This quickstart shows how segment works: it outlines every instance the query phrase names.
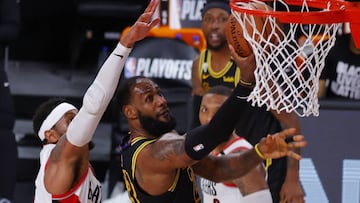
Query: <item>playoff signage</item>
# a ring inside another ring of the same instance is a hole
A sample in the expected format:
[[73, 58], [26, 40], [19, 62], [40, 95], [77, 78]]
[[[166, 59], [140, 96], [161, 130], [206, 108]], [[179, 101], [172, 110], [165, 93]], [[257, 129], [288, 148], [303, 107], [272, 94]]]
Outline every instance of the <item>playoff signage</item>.
[[124, 75], [126, 78], [140, 75], [147, 77], [153, 78], [177, 80], [191, 86], [191, 68], [193, 59], [198, 56], [198, 52], [192, 47], [177, 39], [163, 38], [155, 38], [149, 37], [136, 44], [126, 62], [124, 71]]
[[173, 29], [188, 28], [200, 28], [201, 26], [201, 10], [206, 2], [206, 0], [169, 0], [169, 27]]

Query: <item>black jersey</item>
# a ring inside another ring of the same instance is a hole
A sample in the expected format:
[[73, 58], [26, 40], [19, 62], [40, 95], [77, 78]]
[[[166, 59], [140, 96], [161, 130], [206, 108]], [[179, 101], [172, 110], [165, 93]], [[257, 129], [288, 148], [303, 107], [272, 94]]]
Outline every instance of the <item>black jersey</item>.
[[350, 44], [351, 34], [344, 34], [344, 35], [337, 37], [335, 45], [331, 50], [327, 56], [325, 66], [321, 76], [321, 79], [327, 80], [326, 98], [350, 100], [360, 100], [360, 54], [356, 54], [351, 51], [349, 47]]
[[198, 193], [195, 181], [195, 176], [191, 168], [189, 167], [182, 169], [177, 169], [177, 175], [171, 187], [163, 194], [155, 196], [150, 195], [145, 192], [141, 189], [137, 183], [135, 176], [135, 165], [137, 156], [142, 149], [149, 144], [156, 142], [156, 139], [136, 138], [132, 141], [131, 145], [122, 152], [122, 160], [121, 158], [122, 171], [127, 191], [128, 191], [129, 197], [132, 203], [201, 203], [200, 197]]
[[212, 69], [211, 62], [211, 53], [209, 50], [205, 50], [201, 52], [199, 60], [199, 75], [201, 82], [203, 88], [205, 92], [211, 87], [219, 85], [226, 86], [233, 89], [239, 81], [240, 77], [240, 71], [233, 60], [230, 60], [221, 71], [217, 72], [216, 72]]

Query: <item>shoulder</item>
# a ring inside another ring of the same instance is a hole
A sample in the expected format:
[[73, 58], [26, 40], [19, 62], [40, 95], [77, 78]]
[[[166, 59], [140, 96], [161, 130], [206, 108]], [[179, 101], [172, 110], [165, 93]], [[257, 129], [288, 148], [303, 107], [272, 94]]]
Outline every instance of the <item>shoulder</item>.
[[180, 135], [175, 131], [171, 131], [171, 132], [166, 133], [160, 137], [161, 138], [157, 140], [158, 143], [162, 143], [162, 142], [166, 143], [176, 141], [180, 141], [178, 140], [182, 141], [186, 138], [184, 137], [186, 136]]

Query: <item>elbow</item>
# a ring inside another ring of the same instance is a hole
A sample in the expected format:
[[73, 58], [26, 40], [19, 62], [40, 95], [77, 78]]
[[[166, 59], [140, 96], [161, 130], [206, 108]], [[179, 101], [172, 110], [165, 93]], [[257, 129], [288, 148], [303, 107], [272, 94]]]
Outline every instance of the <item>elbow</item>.
[[89, 114], [96, 115], [101, 114], [105, 111], [107, 106], [106, 103], [106, 93], [102, 86], [95, 81], [89, 88], [85, 94], [83, 100], [83, 107]]

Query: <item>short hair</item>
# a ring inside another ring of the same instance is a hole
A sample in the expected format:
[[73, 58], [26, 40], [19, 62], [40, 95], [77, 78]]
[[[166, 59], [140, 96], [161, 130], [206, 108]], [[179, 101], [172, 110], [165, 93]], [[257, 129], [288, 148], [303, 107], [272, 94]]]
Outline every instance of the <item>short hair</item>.
[[[54, 108], [60, 104], [65, 102], [70, 103], [64, 98], [52, 98], [42, 103], [36, 110], [33, 117], [33, 130], [36, 136], [37, 137], [38, 137], [38, 133], [42, 124], [47, 117], [52, 111]], [[46, 140], [45, 138], [44, 142]]]
[[120, 82], [116, 95], [117, 101], [121, 111], [123, 107], [123, 106], [129, 104], [131, 100], [131, 90], [134, 85], [135, 85], [137, 80], [140, 79], [147, 78], [143, 76], [133, 76], [135, 77], [128, 78], [121, 81]]
[[231, 95], [232, 91], [232, 89], [226, 86], [220, 85], [216, 85], [218, 86], [214, 86], [210, 88], [209, 89], [206, 93], [205, 91], [205, 95], [208, 94], [215, 94], [229, 97]]
[[206, 12], [207, 11], [212, 8], [219, 8], [224, 10], [230, 14], [231, 12], [230, 3], [229, 5], [229, 0], [207, 0], [202, 9], [201, 10], [201, 16], [203, 17]]

